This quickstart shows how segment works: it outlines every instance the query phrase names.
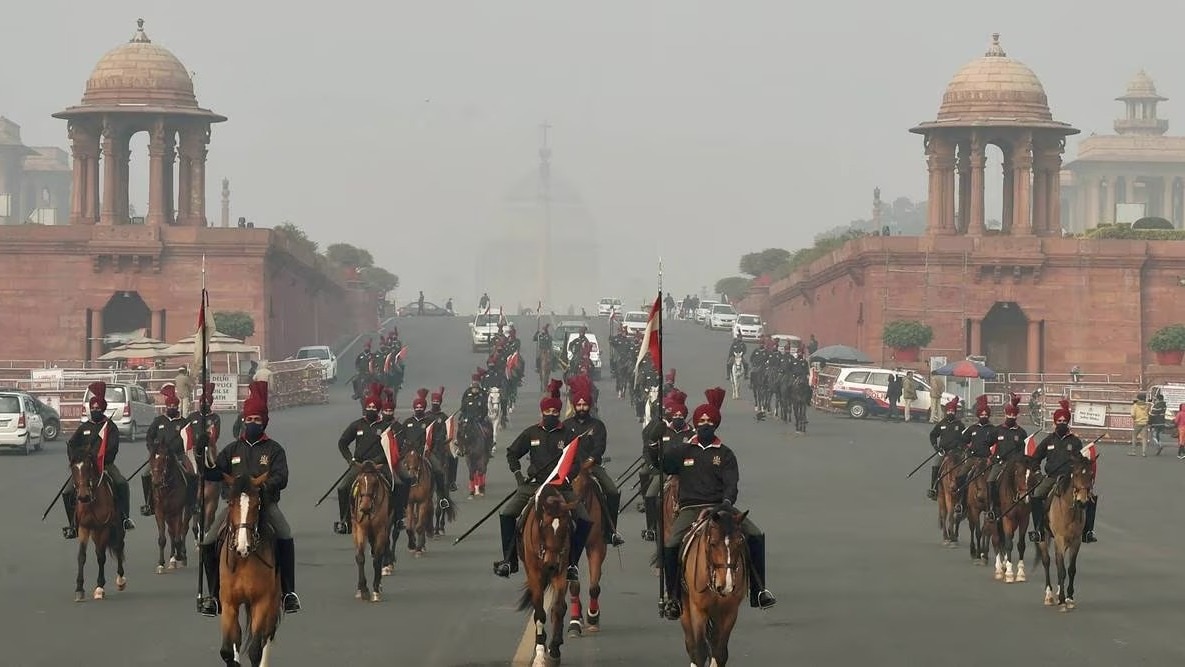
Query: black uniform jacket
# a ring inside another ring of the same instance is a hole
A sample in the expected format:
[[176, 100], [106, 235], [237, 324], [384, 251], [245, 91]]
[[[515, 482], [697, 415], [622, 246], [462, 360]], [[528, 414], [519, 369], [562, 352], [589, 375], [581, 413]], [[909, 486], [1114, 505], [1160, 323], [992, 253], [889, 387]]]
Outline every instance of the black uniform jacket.
[[[605, 424], [600, 420], [590, 415], [587, 420], [582, 422], [573, 416], [564, 421], [563, 425], [575, 436], [582, 436], [579, 443], [578, 460], [582, 461], [589, 458], [593, 459], [596, 465], [601, 465], [607, 446], [607, 430]], [[591, 433], [586, 434], [591, 428]]]
[[[220, 438], [221, 422], [221, 416], [217, 413], [212, 411], [205, 415], [207, 433], [209, 442], [216, 445]], [[186, 419], [192, 424], [195, 436], [201, 434], [201, 422], [202, 414], [198, 411], [193, 411]]]
[[1049, 475], [1059, 475], [1068, 472], [1071, 461], [1080, 454], [1083, 447], [1082, 441], [1072, 432], [1068, 431], [1064, 436], [1052, 433], [1045, 437], [1037, 448], [1035, 459], [1038, 465], [1044, 460], [1044, 470]]
[[964, 444], [964, 436], [965, 426], [957, 419], [948, 421], [945, 418], [934, 426], [930, 433], [930, 443], [935, 449], [944, 453], [956, 449]]
[[996, 427], [996, 457], [1001, 460], [1013, 460], [1024, 455], [1024, 444], [1028, 434], [1023, 427], [1016, 425], [1011, 427], [1003, 426]]
[[506, 455], [511, 473], [518, 473], [521, 469], [521, 458], [529, 455], [529, 462], [526, 474], [527, 479], [542, 480], [558, 463], [564, 447], [574, 438], [574, 434], [562, 424], [554, 430], [545, 429], [541, 424], [535, 424], [525, 429], [507, 449]]
[[488, 410], [488, 397], [486, 391], [480, 387], [476, 388], [471, 386], [463, 394], [461, 398], [462, 408], [462, 415], [466, 417], [480, 419], [486, 417]]
[[711, 445], [703, 446], [698, 441], [698, 435], [683, 441], [666, 443], [663, 449], [663, 466], [666, 473], [679, 475], [679, 503], [681, 507], [718, 504], [726, 499], [735, 504], [739, 491], [739, 467], [735, 454], [716, 437]]
[[106, 429], [107, 441], [103, 465], [108, 466], [113, 464], [118, 453], [120, 441], [118, 427], [105, 418], [102, 424], [97, 424], [87, 419], [81, 422], [75, 432], [67, 442], [68, 460], [73, 461], [79, 461], [84, 456], [96, 457], [99, 453], [103, 429]]
[[249, 443], [242, 439], [233, 440], [219, 452], [212, 467], [206, 466], [203, 477], [208, 481], [222, 482], [224, 474], [234, 477], [241, 475], [256, 477], [266, 472], [270, 473], [261, 490], [261, 497], [267, 502], [279, 502], [281, 491], [287, 486], [289, 473], [285, 451], [280, 444], [264, 435], [257, 443]]
[[662, 467], [662, 449], [671, 444], [676, 444], [689, 439], [695, 435], [695, 431], [685, 423], [684, 430], [680, 431], [674, 429], [669, 422], [660, 419], [652, 421], [644, 435], [644, 441], [643, 454], [647, 463], [656, 468]]
[[[382, 451], [382, 446], [380, 436], [389, 423], [378, 420], [372, 423], [363, 417], [352, 422], [346, 427], [338, 441], [339, 453], [348, 463], [352, 460], [360, 462], [371, 461], [378, 463], [386, 463], [386, 458]], [[354, 454], [350, 454], [350, 443], [354, 443]]]
[[[182, 417], [171, 419], [164, 415], [158, 415], [149, 426], [146, 433], [146, 446], [150, 454], [158, 442], [164, 444], [169, 454], [179, 458], [184, 456], [184, 442], [181, 432], [190, 424], [189, 420]], [[200, 431], [195, 430], [193, 434], [195, 438], [199, 435]]]
[[966, 428], [964, 437], [971, 456], [983, 458], [987, 458], [991, 453], [991, 446], [997, 442], [997, 426], [990, 424], [984, 425], [977, 422]]
[[404, 430], [403, 438], [400, 441], [400, 452], [417, 451], [421, 456], [425, 453], [426, 439], [426, 432], [428, 425], [432, 423], [431, 415], [426, 412], [423, 418], [410, 417], [403, 422]]

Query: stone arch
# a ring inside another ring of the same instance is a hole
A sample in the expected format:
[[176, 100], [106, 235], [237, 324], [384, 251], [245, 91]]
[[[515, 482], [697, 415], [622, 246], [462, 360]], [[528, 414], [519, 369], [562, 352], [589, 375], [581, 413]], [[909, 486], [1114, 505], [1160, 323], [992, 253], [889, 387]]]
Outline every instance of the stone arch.
[[981, 322], [982, 352], [987, 358], [987, 364], [999, 373], [1010, 372], [1027, 372], [1029, 367], [1028, 350], [1028, 331], [1029, 319], [1016, 302], [995, 302]]
[[105, 337], [132, 334], [141, 335], [150, 328], [151, 311], [137, 291], [116, 291], [109, 299], [101, 311], [102, 330], [104, 337], [103, 346], [105, 351], [118, 346], [124, 341], [116, 341]]

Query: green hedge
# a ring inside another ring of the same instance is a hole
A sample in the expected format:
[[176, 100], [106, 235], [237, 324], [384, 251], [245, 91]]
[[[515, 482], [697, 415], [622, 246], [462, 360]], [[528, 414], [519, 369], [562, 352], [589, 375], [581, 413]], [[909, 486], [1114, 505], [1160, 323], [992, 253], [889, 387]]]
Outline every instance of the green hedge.
[[1185, 230], [1143, 229], [1134, 229], [1128, 224], [1109, 224], [1100, 226], [1087, 232], [1083, 237], [1094, 239], [1152, 240], [1167, 241], [1176, 241], [1185, 240]]

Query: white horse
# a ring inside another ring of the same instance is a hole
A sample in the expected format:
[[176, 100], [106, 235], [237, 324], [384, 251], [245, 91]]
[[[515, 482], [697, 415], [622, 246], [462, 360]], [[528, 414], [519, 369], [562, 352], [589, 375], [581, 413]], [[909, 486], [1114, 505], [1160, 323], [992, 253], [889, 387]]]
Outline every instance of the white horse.
[[730, 373], [730, 377], [732, 388], [732, 398], [737, 401], [740, 397], [740, 392], [741, 382], [744, 374], [743, 357], [743, 352], [734, 352]]
[[487, 416], [492, 425], [492, 447], [496, 446], [502, 418], [500, 389], [496, 387], [488, 389], [487, 412]]
[[643, 423], [648, 425], [651, 421], [652, 417], [652, 409], [658, 399], [659, 387], [653, 386], [647, 390], [647, 396], [644, 408]]

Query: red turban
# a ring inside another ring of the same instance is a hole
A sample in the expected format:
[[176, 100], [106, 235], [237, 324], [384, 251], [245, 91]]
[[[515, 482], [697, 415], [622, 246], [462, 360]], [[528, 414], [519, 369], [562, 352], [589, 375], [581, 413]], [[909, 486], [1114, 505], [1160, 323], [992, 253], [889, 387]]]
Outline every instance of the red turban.
[[705, 417], [712, 425], [719, 426], [722, 419], [720, 408], [723, 404], [726, 393], [723, 388], [716, 387], [705, 391], [705, 395], [707, 399], [707, 403], [701, 405], [696, 408], [693, 417], [694, 423], [699, 424]]
[[425, 388], [418, 389], [416, 398], [413, 400], [412, 405], [413, 410], [420, 409], [426, 409], [427, 405], [427, 399], [429, 394], [429, 390]]
[[249, 384], [249, 396], [244, 401], [242, 411], [244, 417], [258, 416], [262, 418], [265, 424], [268, 422], [268, 383], [261, 381], [254, 381]]
[[1011, 393], [1010, 395], [1008, 404], [1004, 408], [1004, 413], [1006, 417], [1017, 417], [1019, 414], [1019, 408], [1020, 398], [1016, 393]]
[[92, 395], [89, 401], [89, 408], [92, 410], [106, 410], [107, 406], [107, 402], [105, 398], [106, 390], [106, 384], [102, 381], [97, 381], [89, 384], [88, 389]]
[[1053, 413], [1053, 419], [1055, 422], [1064, 420], [1068, 423], [1071, 419], [1072, 415], [1070, 407], [1070, 402], [1065, 399], [1059, 400], [1059, 409]]
[[176, 393], [175, 385], [165, 385], [161, 388], [160, 392], [164, 399], [164, 403], [166, 407], [176, 407], [180, 405], [180, 400]]
[[563, 382], [557, 379], [552, 379], [547, 388], [547, 395], [539, 402], [541, 412], [549, 410], [554, 410], [558, 411], [562, 409], [561, 390]]
[[988, 404], [988, 399], [986, 395], [980, 395], [976, 400], [975, 406], [977, 417], [991, 417], [991, 410]]
[[362, 406], [364, 410], [372, 409], [376, 410], [380, 409], [382, 402], [382, 398], [383, 386], [379, 383], [371, 383], [365, 395], [362, 400]]

